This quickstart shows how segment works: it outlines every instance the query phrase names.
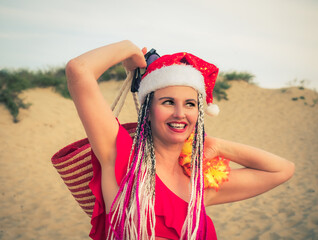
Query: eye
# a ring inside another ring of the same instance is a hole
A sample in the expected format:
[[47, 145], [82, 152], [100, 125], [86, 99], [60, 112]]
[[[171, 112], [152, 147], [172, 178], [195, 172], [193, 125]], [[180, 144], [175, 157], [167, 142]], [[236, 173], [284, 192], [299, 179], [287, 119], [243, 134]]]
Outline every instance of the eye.
[[196, 107], [196, 103], [192, 102], [187, 102], [186, 105], [188, 107]]
[[175, 103], [171, 100], [166, 100], [161, 103], [164, 105], [172, 105]]

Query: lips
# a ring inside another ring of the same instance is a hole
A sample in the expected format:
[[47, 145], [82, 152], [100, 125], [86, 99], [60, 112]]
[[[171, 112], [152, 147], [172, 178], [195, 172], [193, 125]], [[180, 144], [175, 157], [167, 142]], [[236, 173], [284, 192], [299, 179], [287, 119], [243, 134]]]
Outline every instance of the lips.
[[184, 132], [187, 126], [187, 124], [182, 122], [169, 122], [171, 123], [167, 123], [167, 124], [172, 131], [179, 132]]
[[186, 125], [187, 124], [181, 123], [168, 123], [169, 126], [173, 128], [180, 129], [184, 129]]

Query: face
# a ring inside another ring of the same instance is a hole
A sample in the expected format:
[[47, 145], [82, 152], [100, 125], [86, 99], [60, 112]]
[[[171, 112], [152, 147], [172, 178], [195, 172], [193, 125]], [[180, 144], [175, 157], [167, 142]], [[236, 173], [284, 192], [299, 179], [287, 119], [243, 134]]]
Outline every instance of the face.
[[165, 144], [183, 143], [189, 136], [193, 130], [197, 121], [198, 115], [198, 94], [193, 88], [185, 86], [169, 86], [155, 91], [150, 112], [150, 119], [154, 142], [159, 141]]

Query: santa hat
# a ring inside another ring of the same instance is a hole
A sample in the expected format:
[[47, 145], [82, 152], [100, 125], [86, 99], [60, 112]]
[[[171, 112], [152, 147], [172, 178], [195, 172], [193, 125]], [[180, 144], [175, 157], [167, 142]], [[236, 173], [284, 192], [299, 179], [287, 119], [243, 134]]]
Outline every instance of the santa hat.
[[189, 53], [183, 52], [174, 54], [162, 56], [150, 64], [147, 69], [141, 80], [138, 92], [139, 99], [142, 104], [147, 94], [153, 91], [170, 86], [188, 86], [193, 88], [206, 97], [207, 106], [206, 111], [207, 115], [215, 116], [219, 114], [219, 109], [217, 105], [213, 104], [213, 90], [219, 69], [214, 65], [207, 62]]

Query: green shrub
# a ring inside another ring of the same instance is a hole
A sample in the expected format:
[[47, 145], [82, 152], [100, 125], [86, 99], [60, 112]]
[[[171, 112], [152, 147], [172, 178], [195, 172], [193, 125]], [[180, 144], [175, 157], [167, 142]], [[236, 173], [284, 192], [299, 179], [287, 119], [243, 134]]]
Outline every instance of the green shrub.
[[115, 77], [118, 80], [124, 80], [126, 77], [126, 72], [123, 66], [121, 65], [123, 64], [118, 64], [116, 65], [115, 65], [113, 69]]
[[[24, 90], [31, 88], [38, 87], [53, 87], [56, 92], [60, 93], [63, 97], [67, 98], [71, 98], [70, 94], [68, 90], [66, 78], [65, 73], [65, 68], [54, 68], [44, 71], [30, 71], [26, 69], [11, 70], [5, 69], [0, 70], [0, 103], [4, 104], [11, 114], [14, 122], [18, 122], [17, 116], [18, 116], [20, 108], [27, 108], [30, 104], [25, 102], [19, 98], [19, 93]], [[126, 78], [126, 74], [124, 69], [121, 64], [117, 64], [104, 73], [99, 79], [99, 81], [107, 81], [111, 79], [122, 80]]]
[[119, 80], [124, 80], [126, 77], [126, 73], [124, 68], [120, 62], [119, 64], [117, 64], [108, 69], [106, 72], [104, 72], [98, 80], [100, 82], [104, 81], [108, 81], [112, 79]]
[[109, 71], [107, 71], [103, 73], [98, 80], [99, 82], [106, 81], [110, 81], [108, 80], [112, 79], [112, 77]]
[[17, 118], [19, 111], [20, 108], [26, 108], [30, 105], [25, 103], [24, 104], [23, 100], [18, 97], [18, 95], [21, 91], [31, 87], [32, 85], [30, 81], [25, 77], [30, 75], [29, 74], [26, 70], [21, 70], [17, 73], [19, 74], [14, 74], [11, 72], [7, 70], [1, 70], [0, 73], [0, 102], [2, 102], [6, 107], [9, 111], [13, 118], [13, 121], [16, 122], [18, 121]]
[[19, 93], [24, 90], [31, 88], [38, 87], [53, 87], [55, 91], [59, 93], [65, 97], [70, 98], [70, 95], [68, 91], [64, 68], [59, 68], [46, 71], [39, 71], [35, 72], [24, 69], [14, 70], [10, 70], [6, 69], [0, 70], [0, 102], [4, 104], [11, 114], [14, 122], [18, 122], [17, 116], [18, 116], [20, 108], [27, 108], [30, 104], [25, 102], [19, 97]]
[[230, 81], [239, 80], [244, 81], [250, 83], [254, 83], [253, 80], [255, 76], [254, 75], [247, 72], [241, 72], [231, 71], [233, 72], [221, 73], [221, 77], [226, 81]]
[[[65, 68], [54, 68], [44, 71], [32, 71], [25, 69], [12, 70], [4, 69], [0, 70], [0, 103], [4, 104], [11, 114], [14, 122], [18, 122], [19, 108], [26, 108], [30, 106], [30, 103], [26, 103], [19, 97], [19, 93], [24, 90], [37, 87], [53, 87], [56, 92], [60, 93], [63, 97], [70, 98], [65, 73]], [[230, 87], [228, 82], [232, 75], [228, 74], [221, 74], [215, 85], [213, 94], [215, 98], [219, 100], [223, 99], [227, 100], [227, 95], [225, 91]], [[107, 81], [111, 79], [122, 80], [126, 78], [126, 74], [125, 70], [121, 64], [117, 64], [101, 75], [98, 81]]]
[[0, 91], [0, 102], [4, 103], [7, 108], [12, 116], [15, 123], [18, 122], [17, 118], [19, 111], [20, 108], [29, 108], [27, 107], [31, 104], [27, 103], [27, 104], [23, 102], [23, 100], [18, 97], [18, 93], [17, 92], [13, 92], [7, 89], [4, 89]]
[[230, 84], [226, 81], [216, 81], [213, 91], [213, 97], [220, 101], [221, 99], [228, 100], [227, 95], [228, 94], [224, 91], [227, 90], [229, 87], [230, 89]]
[[300, 80], [296, 78], [286, 83], [287, 86], [292, 87], [298, 87], [298, 89], [303, 90], [310, 84], [310, 81], [305, 79]]

